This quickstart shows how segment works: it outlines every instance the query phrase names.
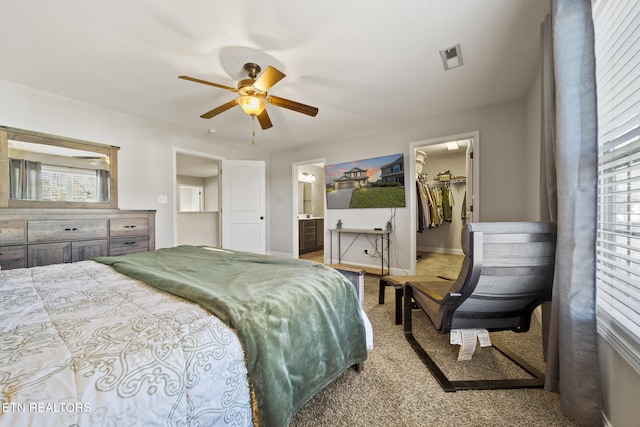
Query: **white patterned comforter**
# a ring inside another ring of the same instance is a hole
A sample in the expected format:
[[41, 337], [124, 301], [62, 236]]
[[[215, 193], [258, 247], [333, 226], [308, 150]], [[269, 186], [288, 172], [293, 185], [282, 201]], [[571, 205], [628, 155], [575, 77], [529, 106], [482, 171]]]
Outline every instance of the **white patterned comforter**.
[[140, 426], [251, 425], [251, 400], [243, 351], [236, 334], [219, 320], [197, 305], [165, 293], [114, 271], [111, 267], [90, 261], [5, 271], [0, 272], [0, 426]]

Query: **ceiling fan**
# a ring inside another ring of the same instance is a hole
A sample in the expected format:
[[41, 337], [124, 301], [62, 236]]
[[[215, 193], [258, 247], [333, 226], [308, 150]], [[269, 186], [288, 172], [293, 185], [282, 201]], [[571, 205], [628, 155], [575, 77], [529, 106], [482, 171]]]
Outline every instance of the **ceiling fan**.
[[107, 169], [110, 163], [109, 158], [110, 157], [102, 155], [104, 156], [70, 156], [73, 158], [83, 160], [87, 160], [89, 165], [99, 167], [107, 167]]
[[201, 115], [202, 118], [209, 119], [239, 104], [247, 114], [253, 117], [257, 117], [262, 129], [267, 129], [273, 126], [266, 109], [267, 103], [314, 117], [318, 114], [318, 108], [268, 94], [267, 91], [274, 85], [284, 78], [285, 74], [270, 65], [259, 77], [257, 77], [261, 70], [260, 66], [254, 63], [247, 63], [242, 67], [249, 77], [239, 81], [236, 88], [195, 78], [187, 76], [179, 76], [179, 78], [228, 90], [239, 94], [240, 96]]

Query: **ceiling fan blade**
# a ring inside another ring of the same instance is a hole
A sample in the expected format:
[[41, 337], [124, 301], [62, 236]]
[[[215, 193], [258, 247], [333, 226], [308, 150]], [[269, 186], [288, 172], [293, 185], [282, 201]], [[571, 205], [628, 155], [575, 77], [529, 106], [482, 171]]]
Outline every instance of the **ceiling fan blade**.
[[273, 105], [285, 108], [304, 114], [314, 117], [316, 116], [319, 110], [315, 107], [310, 106], [293, 101], [271, 95], [267, 97], [267, 101]]
[[232, 87], [215, 83], [195, 78], [187, 76], [179, 76], [178, 78], [191, 81], [216, 87], [236, 92], [238, 91], [237, 88]]
[[264, 109], [262, 113], [260, 113], [257, 117], [259, 122], [262, 129], [265, 130], [272, 127], [273, 126], [266, 109]]
[[257, 89], [263, 92], [267, 92], [270, 88], [285, 77], [286, 75], [272, 66], [268, 66], [267, 68], [259, 77], [254, 83], [253, 86]]
[[220, 106], [215, 108], [204, 114], [200, 116], [202, 118], [209, 119], [219, 114], [228, 110], [236, 105], [238, 105], [238, 101], [239, 100], [235, 99], [233, 100], [228, 102]]

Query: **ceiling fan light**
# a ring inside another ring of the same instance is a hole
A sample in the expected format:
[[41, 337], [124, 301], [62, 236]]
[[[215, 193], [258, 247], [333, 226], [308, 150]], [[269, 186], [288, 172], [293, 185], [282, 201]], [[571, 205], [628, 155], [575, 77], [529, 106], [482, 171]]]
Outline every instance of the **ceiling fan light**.
[[264, 99], [254, 96], [247, 95], [241, 96], [238, 100], [239, 105], [240, 105], [245, 113], [252, 116], [256, 116], [262, 113], [266, 107], [266, 102]]

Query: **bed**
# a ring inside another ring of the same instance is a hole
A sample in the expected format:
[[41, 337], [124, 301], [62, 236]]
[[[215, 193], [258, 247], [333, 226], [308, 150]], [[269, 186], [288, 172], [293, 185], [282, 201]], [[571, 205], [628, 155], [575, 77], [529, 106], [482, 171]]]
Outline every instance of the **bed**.
[[187, 425], [286, 426], [295, 411], [345, 370], [364, 361], [371, 346], [370, 326], [350, 282], [334, 269], [309, 261], [289, 259], [202, 247], [183, 246], [136, 254], [42, 267], [0, 271], [0, 426]]

